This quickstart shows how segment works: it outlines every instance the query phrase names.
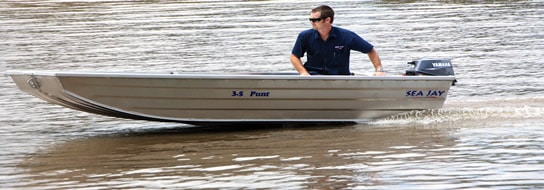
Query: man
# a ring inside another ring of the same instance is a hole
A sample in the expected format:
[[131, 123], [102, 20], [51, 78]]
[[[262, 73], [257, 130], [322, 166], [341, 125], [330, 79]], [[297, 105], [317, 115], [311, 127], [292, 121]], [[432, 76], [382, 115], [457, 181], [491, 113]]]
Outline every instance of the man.
[[[353, 32], [339, 27], [332, 26], [334, 18], [334, 12], [332, 8], [326, 5], [322, 5], [312, 9], [310, 16], [310, 21], [313, 28], [301, 32], [298, 36], [292, 51], [290, 58], [291, 63], [300, 74], [305, 76], [313, 74], [330, 75], [350, 75], [349, 62], [350, 54], [350, 50], [354, 50], [367, 54], [375, 69], [374, 76], [381, 76], [385, 74], [382, 68], [381, 61], [377, 52], [372, 45]], [[300, 59], [307, 53], [307, 61], [304, 65]]]

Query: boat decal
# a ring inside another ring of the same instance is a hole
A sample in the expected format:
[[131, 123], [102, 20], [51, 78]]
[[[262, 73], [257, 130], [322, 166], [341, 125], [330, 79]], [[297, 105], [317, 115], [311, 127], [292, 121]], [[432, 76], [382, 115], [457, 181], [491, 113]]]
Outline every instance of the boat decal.
[[409, 90], [407, 91], [406, 92], [406, 96], [409, 97], [441, 97], [446, 94], [444, 90]]
[[232, 91], [232, 95], [230, 96], [237, 97], [243, 97], [244, 95], [244, 91]]
[[268, 91], [255, 91], [253, 90], [248, 93], [246, 93], [243, 91], [233, 90], [231, 96], [236, 97], [242, 97], [246, 96], [251, 97], [268, 97], [270, 96], [270, 92]]
[[41, 87], [40, 81], [35, 77], [32, 75], [27, 81], [27, 83], [31, 88], [38, 89]]
[[263, 97], [268, 97], [270, 94], [270, 92], [264, 91], [251, 91], [250, 96]]

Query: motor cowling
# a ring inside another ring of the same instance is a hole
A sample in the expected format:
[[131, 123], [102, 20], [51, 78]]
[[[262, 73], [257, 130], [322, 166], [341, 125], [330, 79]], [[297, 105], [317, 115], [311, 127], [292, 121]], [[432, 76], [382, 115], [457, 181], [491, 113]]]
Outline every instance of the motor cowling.
[[[405, 75], [408, 76], [426, 75], [429, 76], [451, 76], [455, 75], [451, 61], [448, 59], [423, 59], [419, 60], [413, 61], [407, 63], [411, 66], [410, 67], [406, 72]], [[451, 85], [454, 85], [458, 81], [454, 80]]]

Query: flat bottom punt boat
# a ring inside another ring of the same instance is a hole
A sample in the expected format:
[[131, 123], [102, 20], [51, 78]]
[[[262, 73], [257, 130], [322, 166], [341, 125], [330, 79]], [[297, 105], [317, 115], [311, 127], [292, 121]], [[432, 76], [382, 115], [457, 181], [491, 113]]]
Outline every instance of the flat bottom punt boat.
[[[437, 109], [442, 107], [455, 76], [420, 76], [420, 71], [410, 70], [417, 76], [333, 76], [329, 75], [309, 76], [300, 76], [296, 73], [127, 73], [105, 72], [63, 72], [41, 71], [9, 71], [8, 73], [20, 89], [25, 92], [48, 102], [77, 110], [114, 117], [158, 121], [178, 122], [191, 124], [234, 123], [301, 123], [352, 122], [362, 122], [414, 110]], [[448, 64], [437, 65], [428, 69], [444, 68]]]

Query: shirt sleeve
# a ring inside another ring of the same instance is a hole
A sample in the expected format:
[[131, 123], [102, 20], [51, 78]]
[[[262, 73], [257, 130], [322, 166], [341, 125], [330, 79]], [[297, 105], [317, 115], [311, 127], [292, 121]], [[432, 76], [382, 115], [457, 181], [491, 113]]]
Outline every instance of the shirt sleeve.
[[300, 58], [301, 57], [303, 57], [305, 52], [306, 52], [307, 48], [305, 45], [307, 43], [304, 43], [304, 37], [303, 33], [299, 33], [298, 37], [297, 38], [291, 53], [296, 56]]
[[358, 35], [354, 33], [352, 33], [352, 41], [351, 39], [352, 45], [352, 49], [358, 51], [362, 52], [363, 53], [367, 53], [369, 52], [373, 49], [373, 45], [372, 45], [368, 42]]

